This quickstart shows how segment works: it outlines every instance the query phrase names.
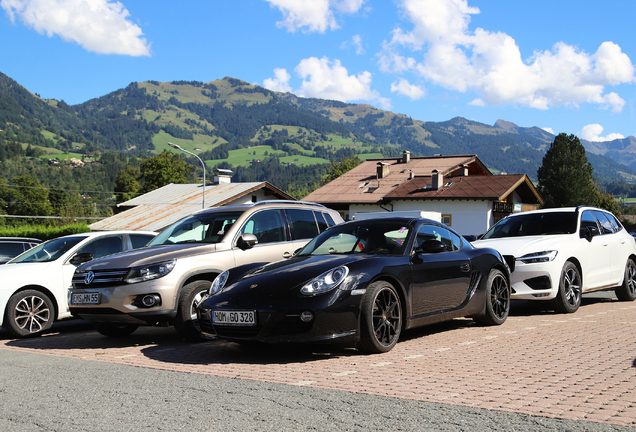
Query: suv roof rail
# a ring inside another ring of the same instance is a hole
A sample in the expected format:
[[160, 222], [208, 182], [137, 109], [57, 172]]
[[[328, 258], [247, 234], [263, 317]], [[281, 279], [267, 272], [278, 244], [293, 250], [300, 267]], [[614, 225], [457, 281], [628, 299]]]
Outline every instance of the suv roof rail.
[[255, 203], [253, 203], [253, 206], [257, 206], [260, 205], [273, 203], [300, 204], [304, 205], [317, 206], [325, 208], [327, 207], [323, 205], [318, 203], [303, 201], [280, 200], [262, 200], [264, 201], [259, 201]]

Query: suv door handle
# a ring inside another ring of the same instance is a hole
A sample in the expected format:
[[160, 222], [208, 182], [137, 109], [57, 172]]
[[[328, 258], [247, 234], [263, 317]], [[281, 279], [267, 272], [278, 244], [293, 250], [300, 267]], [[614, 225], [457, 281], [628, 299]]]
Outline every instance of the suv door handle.
[[288, 252], [284, 252], [282, 256], [283, 256], [284, 259], [287, 259], [291, 257], [292, 255], [292, 254]]

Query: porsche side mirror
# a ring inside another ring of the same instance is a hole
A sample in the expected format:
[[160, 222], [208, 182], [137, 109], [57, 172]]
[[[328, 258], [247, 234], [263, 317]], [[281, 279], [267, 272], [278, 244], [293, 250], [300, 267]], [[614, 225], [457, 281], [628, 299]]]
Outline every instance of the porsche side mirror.
[[427, 240], [421, 245], [415, 249], [415, 253], [420, 254], [436, 253], [440, 253], [446, 251], [446, 245], [438, 240]]
[[87, 252], [83, 252], [77, 254], [71, 258], [69, 262], [73, 265], [75, 266], [79, 266], [79, 265], [89, 261], [93, 260], [93, 256], [91, 253]]
[[258, 241], [255, 235], [250, 233], [246, 233], [244, 234], [238, 238], [237, 245], [240, 249], [245, 250], [250, 249], [259, 242]]

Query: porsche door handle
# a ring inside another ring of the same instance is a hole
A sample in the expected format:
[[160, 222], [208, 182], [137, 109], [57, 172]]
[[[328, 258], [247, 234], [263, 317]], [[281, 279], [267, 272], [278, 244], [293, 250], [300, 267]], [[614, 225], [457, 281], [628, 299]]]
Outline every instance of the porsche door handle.
[[460, 270], [464, 272], [469, 272], [470, 270], [470, 264], [468, 263], [462, 263], [460, 266]]

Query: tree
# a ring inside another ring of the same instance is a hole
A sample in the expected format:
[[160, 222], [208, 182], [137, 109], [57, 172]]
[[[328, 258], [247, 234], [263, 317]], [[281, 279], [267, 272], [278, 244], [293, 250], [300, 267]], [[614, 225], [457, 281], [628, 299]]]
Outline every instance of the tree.
[[163, 150], [161, 154], [147, 159], [141, 163], [140, 170], [140, 175], [141, 185], [140, 193], [146, 193], [171, 183], [188, 183], [188, 176], [194, 172], [195, 168], [184, 160], [181, 156], [167, 150]]
[[129, 165], [120, 171], [117, 176], [115, 182], [114, 190], [117, 194], [117, 198], [116, 200], [117, 204], [127, 201], [134, 198], [138, 195], [140, 189], [140, 185], [138, 180], [140, 176], [140, 169]]
[[346, 157], [337, 162], [331, 162], [328, 168], [328, 174], [322, 177], [320, 185], [323, 186], [339, 177], [345, 173], [349, 171], [361, 163], [361, 160], [355, 155], [350, 157]]
[[10, 193], [11, 197], [7, 207], [8, 214], [34, 216], [48, 216], [52, 214], [53, 209], [48, 199], [48, 190], [41, 186], [39, 182], [28, 175], [13, 178], [13, 183], [17, 186]]
[[544, 156], [543, 161], [537, 172], [538, 182], [538, 189], [545, 201], [544, 208], [586, 205], [597, 205], [599, 200], [598, 191], [593, 180], [593, 169], [586, 156], [585, 149], [576, 136], [562, 133], [557, 136]]

